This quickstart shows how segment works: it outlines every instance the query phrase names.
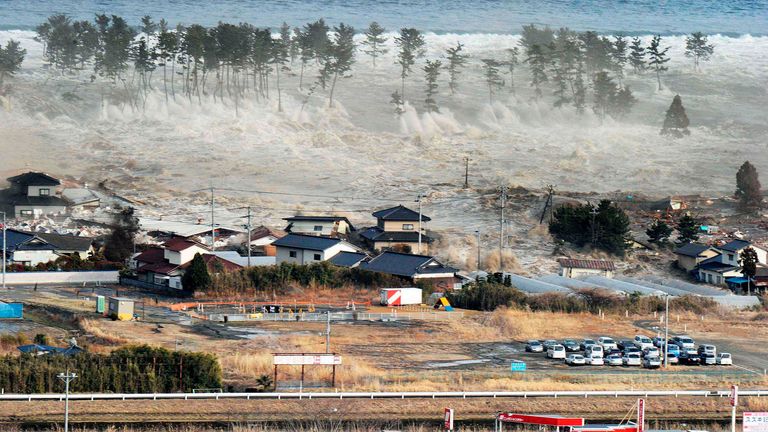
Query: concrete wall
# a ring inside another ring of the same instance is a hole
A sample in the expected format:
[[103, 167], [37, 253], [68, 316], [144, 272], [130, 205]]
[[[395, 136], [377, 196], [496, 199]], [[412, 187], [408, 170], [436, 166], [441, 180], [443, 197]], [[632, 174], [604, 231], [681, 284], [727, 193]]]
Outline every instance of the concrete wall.
[[93, 283], [97, 282], [104, 283], [118, 283], [119, 271], [84, 271], [82, 272], [22, 272], [6, 273], [6, 284], [13, 285], [54, 284], [64, 284], [73, 283], [71, 284]]
[[595, 275], [604, 277], [609, 278], [613, 278], [613, 272], [608, 270], [592, 269], [573, 268], [563, 267], [561, 270], [561, 276], [569, 278], [579, 279], [584, 278]]

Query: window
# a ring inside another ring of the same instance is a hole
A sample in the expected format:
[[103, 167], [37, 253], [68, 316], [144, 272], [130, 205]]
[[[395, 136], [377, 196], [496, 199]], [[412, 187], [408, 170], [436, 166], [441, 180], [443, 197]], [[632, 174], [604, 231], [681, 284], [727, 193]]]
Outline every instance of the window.
[[39, 190], [39, 195], [42, 196], [50, 196], [50, 189], [46, 188], [42, 188], [40, 189]]
[[721, 276], [717, 276], [717, 284], [721, 284], [722, 282]]
[[321, 254], [316, 253], [315, 255], [314, 253], [314, 260], [316, 261], [320, 261], [321, 259]]
[[403, 224], [402, 227], [403, 230], [414, 230], [414, 225], [412, 224]]
[[728, 254], [728, 257], [729, 261], [733, 261], [734, 259], [734, 254]]
[[289, 251], [289, 257], [292, 258], [296, 258], [297, 256], [297, 251]]
[[21, 216], [32, 216], [33, 214], [33, 210], [21, 210], [20, 213]]
[[317, 232], [321, 232], [323, 229], [322, 225], [315, 225], [314, 227], [314, 231]]

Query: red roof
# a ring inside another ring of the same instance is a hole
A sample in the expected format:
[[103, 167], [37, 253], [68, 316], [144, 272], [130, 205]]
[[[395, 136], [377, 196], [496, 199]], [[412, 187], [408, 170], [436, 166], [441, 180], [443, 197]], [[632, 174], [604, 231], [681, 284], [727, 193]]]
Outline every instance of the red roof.
[[151, 272], [159, 274], [169, 275], [180, 268], [179, 266], [165, 262], [159, 262], [145, 265], [138, 268], [137, 271], [141, 273]]
[[149, 263], [157, 263], [164, 262], [164, 249], [157, 247], [153, 247], [144, 251], [135, 257], [134, 260], [138, 262]]
[[179, 237], [175, 237], [165, 242], [163, 245], [166, 249], [177, 252], [180, 252], [189, 248], [196, 246], [204, 249], [208, 249], [208, 247], [200, 243], [187, 239]]
[[499, 413], [497, 416], [498, 420], [503, 422], [540, 425], [555, 426], [559, 427], [564, 426], [584, 426], [584, 418], [575, 418], [546, 415], [531, 415], [511, 413]]
[[573, 268], [586, 269], [615, 271], [615, 266], [613, 261], [605, 260], [596, 260], [578, 259], [562, 258], [557, 260], [562, 267]]
[[256, 228], [251, 231], [251, 241], [260, 239], [265, 237], [272, 236], [278, 239], [284, 237], [287, 233], [273, 230], [264, 226], [261, 226]]
[[[213, 273], [216, 269], [214, 263], [218, 262], [222, 267], [225, 273], [226, 272], [236, 271], [243, 268], [242, 266], [212, 254], [203, 254], [202, 257], [208, 268], [209, 272]], [[190, 261], [181, 266], [181, 268], [185, 269], [192, 263]]]

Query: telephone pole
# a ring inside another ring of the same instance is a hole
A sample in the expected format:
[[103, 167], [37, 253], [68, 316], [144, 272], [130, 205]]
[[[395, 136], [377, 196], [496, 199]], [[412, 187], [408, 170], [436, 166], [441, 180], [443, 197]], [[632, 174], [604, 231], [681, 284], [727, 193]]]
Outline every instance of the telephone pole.
[[418, 205], [419, 220], [418, 221], [418, 254], [422, 254], [422, 198], [422, 194], [419, 194], [417, 199]]
[[78, 376], [77, 374], [68, 372], [70, 371], [67, 368], [67, 372], [58, 374], [57, 377], [62, 380], [65, 384], [65, 415], [64, 432], [68, 432], [69, 403], [69, 392], [70, 382], [77, 378]]
[[211, 206], [211, 233], [212, 241], [211, 245], [212, 251], [215, 251], [215, 228], [214, 205], [214, 189], [212, 184], [210, 188], [211, 198], [210, 202]]
[[6, 288], [6, 257], [7, 250], [6, 227], [6, 213], [1, 211], [2, 215], [2, 289], [5, 290]]
[[500, 232], [499, 247], [499, 257], [500, 271], [503, 271], [502, 266], [503, 255], [504, 237], [504, 210], [506, 202], [507, 194], [507, 186], [501, 186], [500, 205], [501, 210], [500, 215], [500, 227], [499, 234]]
[[327, 312], [326, 333], [326, 354], [330, 353], [330, 342], [331, 326], [330, 311]]
[[479, 275], [480, 267], [481, 247], [481, 242], [480, 231], [476, 229], [475, 233], [477, 238], [477, 262], [476, 269]]
[[469, 188], [468, 177], [468, 171], [470, 158], [469, 157], [465, 157], [465, 174], [464, 189], [468, 189]]
[[251, 207], [246, 205], [245, 209], [247, 209], [247, 215], [245, 216], [247, 219], [246, 230], [247, 228], [247, 238], [246, 242], [247, 254], [247, 267], [251, 267], [251, 232], [252, 228], [251, 215]]

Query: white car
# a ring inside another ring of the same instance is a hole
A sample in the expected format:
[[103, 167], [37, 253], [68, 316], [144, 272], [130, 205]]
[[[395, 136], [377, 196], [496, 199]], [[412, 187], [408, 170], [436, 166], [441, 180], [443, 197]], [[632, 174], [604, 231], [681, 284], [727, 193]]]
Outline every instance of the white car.
[[586, 361], [585, 357], [579, 354], [571, 354], [565, 359], [566, 364], [573, 366], [580, 365], [585, 365]]
[[653, 342], [651, 339], [646, 336], [640, 335], [636, 335], [634, 338], [633, 342], [636, 347], [642, 351], [643, 350], [647, 348], [652, 348], [654, 347]]
[[622, 366], [623, 364], [623, 360], [620, 354], [612, 354], [605, 357], [605, 361], [608, 365], [613, 366]]
[[598, 345], [602, 346], [604, 350], [605, 351], [609, 351], [613, 349], [617, 349], [617, 345], [616, 343], [612, 338], [608, 337], [600, 337], [597, 341]]
[[652, 369], [659, 368], [661, 365], [661, 361], [659, 357], [657, 356], [647, 356], [643, 361], [642, 366], [645, 368]]
[[556, 344], [552, 346], [547, 350], [547, 357], [554, 359], [566, 359], [566, 351], [564, 345]]
[[604, 355], [604, 351], [602, 346], [598, 345], [589, 345], [586, 349], [584, 355], [588, 357], [603, 357]]
[[687, 336], [676, 336], [672, 339], [671, 343], [678, 345], [682, 350], [691, 349], [695, 350], [695, 341], [691, 338]]
[[643, 352], [643, 356], [646, 357], [658, 357], [661, 355], [659, 349], [655, 347], [650, 347], [652, 348], [646, 348]]
[[730, 353], [722, 352], [717, 356], [717, 364], [720, 365], [731, 365], [733, 364], [732, 357]]
[[640, 354], [638, 353], [627, 353], [622, 359], [623, 365], [626, 366], [641, 366], [642, 364], [642, 358]]
[[588, 365], [597, 366], [601, 366], [605, 364], [603, 357], [586, 357], [586, 362]]

